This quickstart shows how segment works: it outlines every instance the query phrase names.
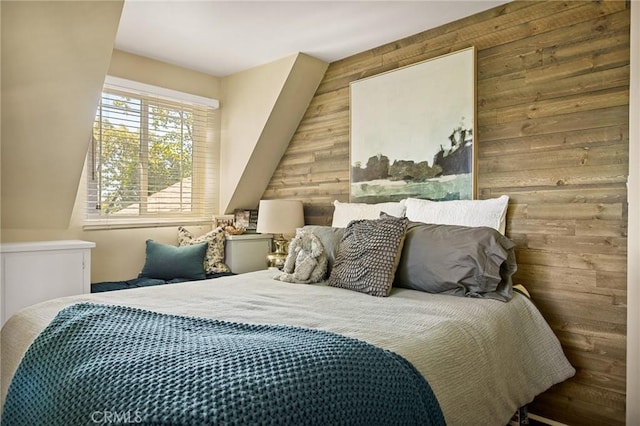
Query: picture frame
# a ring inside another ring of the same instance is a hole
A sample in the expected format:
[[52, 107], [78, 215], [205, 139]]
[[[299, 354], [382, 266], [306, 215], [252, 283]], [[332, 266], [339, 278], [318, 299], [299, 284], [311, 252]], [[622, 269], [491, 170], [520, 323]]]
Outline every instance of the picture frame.
[[221, 215], [217, 216], [214, 216], [214, 222], [213, 224], [214, 228], [222, 227], [223, 228], [227, 226], [233, 226], [235, 221], [235, 219], [234, 215]]
[[234, 212], [234, 227], [242, 226], [246, 232], [255, 232], [257, 228], [258, 209], [235, 209]]
[[350, 83], [350, 201], [368, 203], [395, 201], [410, 197], [438, 201], [476, 198], [476, 155], [475, 151], [476, 119], [476, 48], [471, 47]]

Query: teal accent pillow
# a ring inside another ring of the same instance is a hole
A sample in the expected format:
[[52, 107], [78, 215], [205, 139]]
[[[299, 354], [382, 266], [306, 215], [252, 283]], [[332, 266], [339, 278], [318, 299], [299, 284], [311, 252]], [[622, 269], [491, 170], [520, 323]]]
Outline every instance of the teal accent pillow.
[[179, 278], [197, 280], [206, 278], [203, 262], [208, 246], [207, 242], [187, 246], [179, 247], [159, 243], [152, 240], [146, 240], [146, 259], [140, 277], [169, 280]]

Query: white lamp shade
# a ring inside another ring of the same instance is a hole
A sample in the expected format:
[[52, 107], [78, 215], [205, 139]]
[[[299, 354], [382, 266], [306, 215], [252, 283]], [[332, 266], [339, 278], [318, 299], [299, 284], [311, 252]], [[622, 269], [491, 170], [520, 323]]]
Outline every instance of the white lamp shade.
[[293, 200], [261, 200], [259, 204], [257, 226], [256, 231], [260, 233], [279, 234], [294, 234], [297, 228], [304, 226], [304, 220], [303, 205], [301, 201]]

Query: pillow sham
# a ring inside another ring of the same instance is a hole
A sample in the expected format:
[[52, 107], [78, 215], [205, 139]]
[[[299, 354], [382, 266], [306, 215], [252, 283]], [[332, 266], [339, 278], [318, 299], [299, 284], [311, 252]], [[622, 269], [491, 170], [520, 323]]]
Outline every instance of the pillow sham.
[[394, 286], [412, 289], [432, 293], [440, 293], [458, 296], [490, 298], [506, 302], [512, 298], [512, 275], [516, 272], [517, 268], [513, 242], [491, 227], [467, 227], [452, 225], [429, 224], [410, 222], [407, 227], [404, 245], [394, 281]]
[[344, 232], [328, 282], [329, 286], [343, 288], [381, 297], [388, 296], [391, 289], [403, 245], [408, 219], [387, 216], [376, 220], [363, 219], [350, 222]]
[[203, 262], [207, 248], [206, 242], [180, 247], [159, 243], [152, 240], [146, 240], [146, 257], [144, 266], [139, 276], [141, 278], [150, 278], [166, 280], [170, 280], [180, 278], [194, 280], [205, 279], [206, 277]]
[[509, 196], [503, 195], [498, 198], [482, 200], [468, 200], [434, 201], [411, 198], [405, 199], [406, 216], [410, 221], [437, 224], [468, 226], [472, 227], [485, 226], [494, 228], [504, 235], [506, 227], [506, 218]]
[[390, 202], [373, 204], [359, 203], [344, 203], [334, 200], [334, 210], [332, 223], [332, 227], [345, 228], [352, 220], [369, 219], [377, 219], [382, 211], [392, 216], [399, 217], [405, 216], [405, 209], [404, 200], [397, 202]]
[[194, 237], [192, 233], [182, 226], [179, 226], [177, 235], [178, 239], [178, 245], [182, 247], [206, 242], [208, 244], [206, 254], [203, 263], [206, 274], [226, 272], [230, 272], [230, 268], [224, 263], [226, 237], [223, 228], [219, 227], [198, 237]]
[[344, 235], [345, 228], [339, 228], [328, 226], [310, 225], [306, 225], [302, 228], [308, 230], [319, 238], [323, 245], [327, 258], [327, 271], [324, 278], [327, 279], [330, 274], [337, 255], [340, 243]]

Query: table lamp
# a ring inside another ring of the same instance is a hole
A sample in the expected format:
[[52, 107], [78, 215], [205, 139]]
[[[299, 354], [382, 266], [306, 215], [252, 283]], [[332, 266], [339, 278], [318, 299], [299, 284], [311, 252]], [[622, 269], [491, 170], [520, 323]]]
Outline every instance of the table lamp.
[[261, 233], [273, 234], [276, 250], [267, 257], [270, 267], [282, 268], [286, 259], [287, 253], [287, 241], [285, 234], [295, 234], [297, 228], [304, 226], [304, 220], [303, 205], [301, 201], [293, 200], [278, 200], [261, 200], [259, 204], [257, 226], [256, 232]]

